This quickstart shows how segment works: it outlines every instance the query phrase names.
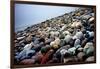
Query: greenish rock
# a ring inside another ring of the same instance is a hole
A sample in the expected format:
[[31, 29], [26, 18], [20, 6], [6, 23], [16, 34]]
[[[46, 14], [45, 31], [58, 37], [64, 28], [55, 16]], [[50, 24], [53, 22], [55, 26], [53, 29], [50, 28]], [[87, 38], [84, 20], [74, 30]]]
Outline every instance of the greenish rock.
[[83, 50], [85, 52], [86, 56], [90, 56], [93, 55], [94, 49], [93, 43], [92, 42], [88, 42], [88, 44], [87, 42]]

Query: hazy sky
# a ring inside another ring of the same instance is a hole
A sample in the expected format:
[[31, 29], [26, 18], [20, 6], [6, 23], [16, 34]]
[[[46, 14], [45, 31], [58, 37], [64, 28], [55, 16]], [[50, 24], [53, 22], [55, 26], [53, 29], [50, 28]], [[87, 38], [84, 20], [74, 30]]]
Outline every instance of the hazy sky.
[[77, 8], [71, 7], [57, 6], [42, 5], [37, 5], [23, 4], [15, 4], [15, 31], [19, 29], [23, 28], [27, 26], [33, 25], [37, 23], [39, 23], [48, 19], [59, 16], [60, 15], [67, 13], [76, 9]]

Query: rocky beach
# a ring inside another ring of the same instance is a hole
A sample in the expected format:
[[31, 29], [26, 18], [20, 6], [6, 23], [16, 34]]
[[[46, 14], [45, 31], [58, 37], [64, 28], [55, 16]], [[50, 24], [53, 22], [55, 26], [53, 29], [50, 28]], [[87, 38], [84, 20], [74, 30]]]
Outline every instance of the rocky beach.
[[14, 64], [23, 65], [27, 65], [44, 64], [62, 63], [80, 62], [91, 62], [95, 61], [95, 26], [95, 13], [93, 8], [80, 8], [74, 11], [69, 12], [71, 13], [65, 13], [62, 15], [45, 21], [38, 24], [35, 24], [23, 30], [15, 32], [14, 43], [15, 43], [14, 48]]

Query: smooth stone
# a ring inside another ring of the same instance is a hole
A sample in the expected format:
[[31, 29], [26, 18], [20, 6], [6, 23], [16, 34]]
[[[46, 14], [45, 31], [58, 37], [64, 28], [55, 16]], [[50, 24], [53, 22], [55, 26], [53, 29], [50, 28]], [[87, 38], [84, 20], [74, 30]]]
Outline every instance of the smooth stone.
[[95, 18], [93, 17], [91, 17], [88, 21], [90, 24], [93, 23]]
[[81, 43], [80, 39], [76, 39], [74, 43], [74, 47], [81, 44]]
[[88, 42], [88, 44], [87, 42], [83, 50], [85, 52], [86, 56], [90, 56], [93, 55], [94, 49], [93, 43], [92, 42]]
[[92, 16], [88, 15], [83, 15], [82, 14], [81, 19], [86, 20], [87, 20]]
[[78, 31], [75, 35], [74, 37], [73, 35], [73, 39], [81, 39], [79, 40], [83, 39], [84, 35], [81, 31], [79, 33]]
[[74, 47], [70, 48], [69, 47], [68, 51], [71, 55], [75, 55], [76, 51], [75, 53], [76, 48]]
[[60, 44], [61, 47], [65, 45], [65, 43], [64, 39], [61, 39]]
[[92, 31], [93, 32], [88, 32], [89, 34], [89, 38], [95, 37], [94, 36], [94, 32]]
[[84, 61], [85, 53], [83, 52], [79, 52], [77, 55], [79, 61]]
[[52, 56], [54, 52], [53, 48], [52, 50], [51, 48], [45, 55], [42, 59], [41, 64], [45, 64], [49, 61]]
[[26, 36], [26, 40], [25, 38], [26, 42], [31, 42], [32, 40], [32, 36], [30, 34], [27, 38]]
[[22, 37], [18, 37], [17, 40], [19, 41], [24, 39], [26, 37], [24, 36]]
[[41, 48], [41, 53], [46, 53], [49, 49], [50, 51], [51, 46], [47, 45], [49, 46], [45, 46]]
[[34, 44], [39, 44], [39, 42], [40, 41], [36, 40], [35, 39]]
[[33, 65], [35, 62], [35, 60], [33, 59], [26, 59], [22, 60], [19, 64], [29, 65]]
[[60, 39], [64, 39], [65, 37], [65, 35], [61, 33], [59, 36]]
[[66, 43], [69, 43], [71, 41], [72, 37], [73, 36], [67, 35], [66, 35], [64, 39]]
[[76, 51], [83, 52], [83, 48], [81, 47], [77, 49], [78, 50]]
[[63, 63], [75, 62], [79, 61], [78, 60], [78, 58], [73, 56], [73, 57], [64, 58], [63, 61]]
[[95, 56], [91, 56], [89, 57], [84, 61], [89, 62], [93, 62], [95, 60], [94, 57]]
[[74, 29], [73, 28], [69, 28], [68, 31], [70, 32], [69, 36], [70, 35], [74, 32]]
[[63, 35], [66, 36], [66, 35], [70, 35], [72, 34], [68, 31], [63, 31]]
[[63, 50], [60, 50], [61, 55], [63, 55], [67, 52], [69, 52], [65, 49], [61, 49]]
[[58, 45], [60, 45], [60, 41], [62, 41], [58, 38], [54, 38], [56, 39], [50, 43], [51, 46]]

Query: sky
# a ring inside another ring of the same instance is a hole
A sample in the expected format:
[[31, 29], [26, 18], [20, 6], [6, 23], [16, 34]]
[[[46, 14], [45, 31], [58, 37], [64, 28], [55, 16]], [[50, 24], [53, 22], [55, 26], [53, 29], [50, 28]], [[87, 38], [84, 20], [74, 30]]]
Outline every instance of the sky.
[[48, 19], [50, 19], [64, 14], [75, 10], [77, 8], [73, 7], [69, 7], [61, 6], [56, 6], [42, 5], [34, 5], [30, 4], [32, 5], [28, 4], [15, 4], [15, 31], [22, 30], [27, 27], [35, 24], [40, 23]]

